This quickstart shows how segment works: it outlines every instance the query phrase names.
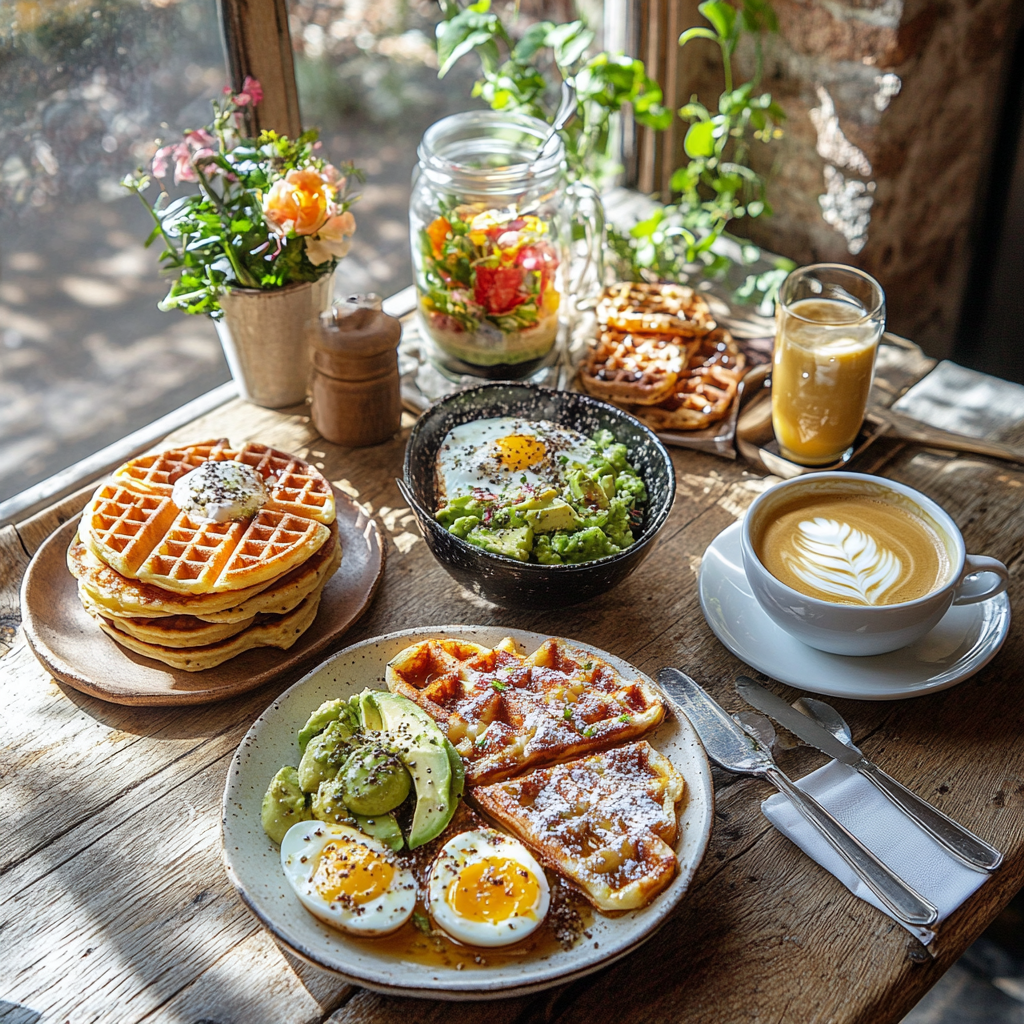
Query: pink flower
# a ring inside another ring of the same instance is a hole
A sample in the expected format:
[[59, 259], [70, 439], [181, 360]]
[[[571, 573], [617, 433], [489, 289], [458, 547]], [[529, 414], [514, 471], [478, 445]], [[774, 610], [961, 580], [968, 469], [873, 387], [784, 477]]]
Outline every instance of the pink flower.
[[263, 91], [259, 81], [251, 76], [246, 76], [242, 89], [233, 99], [234, 103], [239, 106], [256, 105], [260, 103], [263, 98]]
[[355, 233], [356, 227], [355, 219], [350, 211], [330, 217], [320, 228], [316, 238], [306, 238], [306, 254], [312, 264], [318, 265], [332, 258], [342, 258], [347, 254], [351, 246], [350, 236]]
[[320, 172], [321, 177], [326, 184], [338, 192], [345, 188], [346, 179], [334, 165], [327, 163]]
[[[187, 144], [183, 142], [178, 144], [161, 147], [154, 155], [151, 166], [154, 176], [161, 179], [167, 175], [169, 159], [173, 159], [175, 164], [174, 175], [174, 183], [179, 185], [182, 181], [193, 182], [199, 180], [191, 163], [192, 155]], [[197, 156], [201, 155], [204, 151], [200, 151]]]
[[189, 130], [184, 133], [185, 140], [195, 149], [200, 149], [203, 147], [213, 147], [216, 143], [216, 138], [203, 128], [198, 129]]

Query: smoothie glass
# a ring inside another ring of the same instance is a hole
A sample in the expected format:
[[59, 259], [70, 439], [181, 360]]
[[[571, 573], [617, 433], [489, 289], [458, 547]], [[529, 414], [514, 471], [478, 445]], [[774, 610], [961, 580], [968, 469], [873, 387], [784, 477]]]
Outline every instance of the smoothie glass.
[[885, 298], [881, 287], [871, 276], [855, 268], [836, 264], [817, 264], [795, 270], [782, 285], [776, 312], [777, 323], [772, 376], [772, 418], [774, 431], [783, 456], [798, 464], [823, 466], [839, 463], [848, 458], [864, 418], [879, 340], [885, 326]]

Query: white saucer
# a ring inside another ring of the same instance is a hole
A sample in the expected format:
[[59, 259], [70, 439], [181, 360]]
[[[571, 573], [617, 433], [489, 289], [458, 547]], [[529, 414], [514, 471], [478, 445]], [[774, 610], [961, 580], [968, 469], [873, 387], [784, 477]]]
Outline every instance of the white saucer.
[[862, 657], [841, 656], [818, 651], [797, 640], [770, 619], [753, 596], [742, 566], [739, 522], [720, 533], [705, 550], [699, 574], [699, 599], [704, 616], [717, 637], [733, 654], [764, 674], [795, 687], [829, 696], [868, 700], [887, 700], [916, 696], [948, 688], [974, 675], [996, 655], [1006, 638], [1010, 622], [1010, 603], [1006, 592], [979, 604], [952, 607], [931, 632], [914, 644], [890, 654]]

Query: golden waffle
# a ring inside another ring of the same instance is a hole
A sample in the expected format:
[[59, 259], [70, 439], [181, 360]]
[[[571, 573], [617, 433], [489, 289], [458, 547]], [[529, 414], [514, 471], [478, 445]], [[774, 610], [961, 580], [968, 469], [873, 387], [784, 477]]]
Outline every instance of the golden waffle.
[[84, 543], [101, 559], [122, 575], [134, 577], [155, 546], [175, 521], [180, 512], [168, 497], [152, 494], [141, 495], [111, 482], [100, 485], [84, 512], [79, 532]]
[[598, 322], [601, 326], [622, 332], [638, 332], [646, 334], [697, 337], [714, 328], [715, 324], [706, 300], [691, 288], [670, 283], [654, 284], [621, 282], [605, 288], [597, 307]]
[[[219, 523], [199, 522], [185, 512], [179, 515], [135, 574], [141, 580], [184, 595], [235, 591], [273, 580], [306, 560], [322, 546], [331, 535], [328, 527], [307, 518], [270, 510], [264, 505], [252, 519]], [[95, 554], [99, 554], [86, 535], [83, 540]]]
[[680, 374], [671, 394], [655, 406], [642, 405], [630, 406], [630, 411], [654, 430], [692, 430], [701, 429], [725, 417], [735, 398], [739, 383], [745, 371], [746, 359], [727, 330], [717, 329], [701, 339], [685, 371]]
[[662, 720], [665, 711], [657, 693], [642, 679], [624, 679], [612, 667], [590, 653], [552, 638], [527, 658], [519, 654], [510, 638], [490, 649], [454, 640], [426, 640], [403, 650], [385, 668], [388, 688], [413, 700], [438, 722], [465, 761], [467, 782], [473, 784], [502, 780], [532, 767], [579, 756], [643, 734]]
[[309, 518], [327, 525], [334, 521], [336, 511], [331, 486], [317, 469], [297, 457], [265, 445], [250, 442], [234, 449], [225, 438], [139, 457], [121, 466], [113, 475], [112, 482], [138, 493], [171, 497], [174, 482], [206, 461], [238, 461], [250, 466], [266, 483], [271, 498], [263, 508]]
[[472, 801], [531, 848], [540, 861], [576, 883], [599, 911], [619, 911], [641, 908], [670, 883], [678, 863], [673, 849], [678, 827], [676, 806], [685, 793], [685, 782], [670, 762], [644, 740], [551, 767], [538, 769], [524, 776], [471, 790]]
[[[326, 542], [336, 513], [330, 485], [311, 465], [264, 445], [248, 444], [234, 450], [221, 440], [138, 458], [119, 468], [110, 481], [100, 485], [85, 510], [79, 532], [83, 544], [99, 559], [124, 577], [135, 578], [179, 594], [203, 594], [240, 591], [267, 584], [305, 561]], [[203, 522], [176, 508], [171, 499], [174, 481], [207, 459], [223, 461], [229, 457], [246, 463], [265, 478], [272, 498], [250, 519], [217, 523]]]
[[607, 329], [590, 349], [579, 371], [582, 386], [588, 393], [607, 401], [641, 404], [654, 404], [671, 395], [679, 375], [688, 360], [690, 346], [681, 339], [637, 336]]
[[213, 668], [249, 649], [266, 646], [289, 649], [314, 621], [322, 593], [322, 585], [290, 612], [282, 616], [258, 616], [254, 624], [230, 638], [204, 646], [187, 648], [177, 648], [149, 643], [131, 636], [119, 629], [116, 621], [100, 615], [95, 619], [102, 630], [123, 647], [176, 669], [192, 672]]
[[[76, 536], [68, 551], [68, 566], [78, 580], [80, 596], [94, 605], [101, 614], [115, 618], [156, 618], [174, 615], [185, 615], [209, 622], [229, 623], [250, 620], [257, 614], [283, 614], [291, 610], [340, 565], [341, 547], [335, 540], [327, 543], [305, 562], [276, 580], [239, 591], [216, 594], [180, 595], [156, 586], [122, 576], [94, 556]], [[337, 525], [331, 524], [331, 533], [337, 536]]]

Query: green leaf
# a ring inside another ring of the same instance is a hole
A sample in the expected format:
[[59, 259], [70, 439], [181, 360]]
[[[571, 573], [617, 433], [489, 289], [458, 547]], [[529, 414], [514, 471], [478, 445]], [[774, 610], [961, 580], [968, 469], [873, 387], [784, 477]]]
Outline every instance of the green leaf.
[[712, 156], [714, 152], [714, 125], [708, 121], [698, 121], [690, 126], [684, 140], [684, 150], [691, 158]]
[[698, 10], [711, 23], [721, 40], [726, 41], [732, 40], [737, 26], [737, 12], [735, 8], [724, 0], [706, 0], [698, 5]]
[[680, 108], [678, 112], [680, 117], [685, 120], [691, 120], [695, 118], [705, 121], [710, 120], [710, 115], [706, 107], [701, 103], [691, 100], [691, 102]]
[[719, 42], [719, 37], [709, 29], [702, 27], [693, 27], [682, 32], [678, 39], [678, 45], [682, 47], [692, 40], [698, 38], [707, 39], [717, 43]]
[[[493, 42], [493, 32], [487, 29], [476, 29], [456, 39], [451, 40], [452, 44], [451, 48], [439, 44], [439, 58], [442, 62], [438, 72], [438, 78], [443, 78], [456, 62], [475, 48]], [[446, 35], [443, 43], [448, 44], [450, 38]]]
[[585, 30], [562, 46], [556, 47], [556, 61], [560, 67], [570, 67], [583, 56], [594, 40], [594, 34], [590, 29]]
[[548, 45], [548, 34], [553, 27], [553, 23], [545, 21], [533, 24], [528, 28], [512, 51], [512, 56], [515, 61], [528, 62], [541, 49]]

